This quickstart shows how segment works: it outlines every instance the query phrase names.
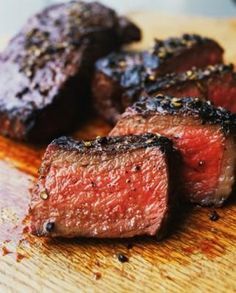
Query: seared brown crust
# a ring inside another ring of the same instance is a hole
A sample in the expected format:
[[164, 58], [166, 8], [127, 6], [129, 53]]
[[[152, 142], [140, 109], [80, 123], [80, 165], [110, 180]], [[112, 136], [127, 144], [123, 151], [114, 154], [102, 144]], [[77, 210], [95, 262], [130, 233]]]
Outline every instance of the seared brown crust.
[[187, 98], [179, 98], [168, 96], [160, 95], [150, 98], [145, 97], [139, 101], [129, 108], [127, 110], [123, 116], [129, 115], [129, 113], [142, 113], [143, 116], [148, 115], [154, 113], [158, 113], [162, 115], [167, 115], [167, 114], [197, 117], [201, 120], [202, 124], [208, 123], [209, 124], [216, 124], [220, 125], [222, 129], [225, 133], [236, 134], [236, 115], [220, 107], [214, 107], [210, 101], [204, 101], [197, 98], [185, 97]]
[[67, 131], [71, 129], [80, 116], [88, 102], [88, 86], [94, 62], [99, 58], [124, 44], [140, 38], [140, 31], [136, 26], [128, 21], [121, 21], [114, 11], [96, 2], [88, 3], [81, 1], [73, 1], [66, 4], [53, 5], [30, 19], [18, 35], [12, 39], [0, 58], [0, 130], [1, 134], [20, 139], [32, 139], [43, 140]]
[[168, 138], [148, 133], [149, 134], [137, 135], [126, 136], [108, 137], [98, 137], [94, 140], [86, 141], [75, 141], [74, 139], [66, 137], [62, 137], [54, 140], [50, 145], [55, 146], [68, 151], [73, 151], [75, 150], [82, 153], [86, 152], [87, 153], [104, 153], [102, 152], [111, 153], [120, 153], [124, 152], [128, 150], [133, 150], [139, 148], [143, 148], [150, 147], [154, 146], [159, 148], [163, 153], [171, 153], [173, 150], [173, 146], [172, 142]]
[[200, 82], [198, 85], [200, 89], [203, 93], [208, 91], [204, 88], [205, 84], [201, 82], [211, 78], [213, 79], [217, 77], [221, 77], [227, 74], [232, 74], [236, 82], [236, 75], [233, 70], [234, 68], [233, 64], [226, 65], [224, 64], [217, 64], [215, 65], [210, 65], [203, 69], [197, 68], [193, 68], [185, 72], [181, 73], [170, 73], [163, 76], [155, 78], [154, 76], [149, 74], [146, 78], [144, 87], [144, 91], [150, 94], [156, 93], [160, 91], [164, 91], [172, 87], [181, 86], [186, 83], [193, 82]]
[[[127, 83], [124, 77], [123, 77], [127, 70], [132, 70], [132, 68], [136, 70], [140, 69], [141, 72], [145, 70], [145, 68], [143, 65], [143, 52], [131, 52], [122, 51], [118, 52], [114, 52], [110, 54], [106, 57], [101, 59], [96, 62], [96, 67], [97, 71], [102, 72], [107, 76], [109, 76], [120, 83], [124, 88], [128, 82], [127, 80]], [[141, 76], [137, 75], [137, 79]], [[134, 82], [136, 82], [135, 79]]]
[[[155, 40], [153, 48], [149, 51], [139, 52], [126, 52], [124, 51], [116, 53], [112, 53], [106, 57], [102, 59], [97, 61], [96, 66], [97, 71], [102, 72], [108, 76], [113, 78], [120, 83], [122, 87], [127, 88], [133, 85], [136, 85], [140, 83], [137, 79], [141, 79], [143, 82], [146, 78], [146, 74], [155, 73], [158, 75], [156, 71], [159, 69], [162, 64], [166, 64], [166, 62], [174, 57], [177, 57], [185, 51], [195, 47], [195, 46], [204, 44], [206, 45], [210, 44], [215, 46], [217, 48], [223, 53], [223, 49], [214, 41], [210, 39], [197, 35], [186, 34], [182, 36], [177, 38], [172, 37], [165, 40]], [[127, 79], [129, 71], [136, 71], [136, 80], [134, 76], [131, 80]]]
[[137, 41], [139, 41], [141, 38], [141, 32], [139, 28], [126, 17], [124, 17], [120, 16], [118, 22], [119, 20], [118, 33], [119, 37], [122, 43], [127, 44], [125, 43], [130, 43], [130, 40]]
[[[112, 124], [116, 122], [127, 106], [135, 102], [142, 91], [151, 84], [156, 84], [155, 80], [159, 77], [169, 72], [183, 72], [190, 69], [194, 66], [199, 67], [204, 67], [209, 64], [214, 64], [222, 62], [223, 49], [213, 40], [196, 35], [190, 35], [186, 34], [179, 38], [170, 38], [163, 41], [156, 40], [153, 49], [147, 52], [123, 52], [113, 53], [102, 59], [96, 63], [96, 71], [92, 87], [95, 107], [99, 114]], [[176, 82], [178, 78], [176, 75]], [[201, 53], [200, 58], [198, 55]]]
[[176, 37], [172, 37], [164, 41], [156, 39], [155, 42], [154, 46], [151, 53], [156, 56], [158, 57], [156, 66], [159, 66], [159, 64], [165, 63], [168, 59], [174, 56], [177, 57], [184, 51], [187, 49], [190, 49], [196, 46], [204, 44], [217, 47], [223, 54], [223, 49], [214, 40], [195, 34], [183, 34], [182, 36], [178, 38]]
[[[117, 121], [119, 116], [124, 110], [129, 105], [136, 101], [136, 94], [140, 92], [142, 88], [145, 71], [143, 64], [143, 57], [142, 53], [134, 52], [122, 52], [112, 53], [106, 58], [100, 59], [96, 64], [96, 70], [92, 85], [93, 101], [94, 107], [98, 113], [110, 123], [113, 124]], [[127, 85], [129, 88], [129, 82], [133, 85], [131, 90], [128, 90]]]

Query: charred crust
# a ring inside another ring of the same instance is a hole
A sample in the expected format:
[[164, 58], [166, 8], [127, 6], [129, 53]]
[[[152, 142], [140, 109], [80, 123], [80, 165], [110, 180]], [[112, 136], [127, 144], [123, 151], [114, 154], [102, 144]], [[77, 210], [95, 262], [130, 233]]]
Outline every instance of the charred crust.
[[[130, 40], [137, 41], [141, 39], [141, 33], [140, 29], [126, 18], [122, 17], [118, 18], [114, 10], [108, 8], [96, 2], [88, 3], [81, 1], [74, 1], [67, 4], [54, 6], [37, 15], [39, 24], [41, 24], [41, 27], [34, 27], [27, 32], [23, 45], [24, 49], [24, 54], [20, 64], [20, 71], [24, 72], [28, 78], [32, 79], [37, 69], [43, 67], [47, 62], [51, 62], [55, 55], [58, 56], [62, 52], [66, 50], [75, 51], [85, 42], [87, 38], [91, 37], [92, 30], [102, 31], [105, 28], [101, 28], [101, 18], [106, 19], [107, 29], [115, 29], [121, 43], [129, 43]], [[58, 17], [53, 17], [53, 27], [56, 27], [61, 33], [62, 37], [58, 39], [55, 37], [55, 33], [49, 29], [52, 21], [50, 18], [50, 14], [52, 9], [61, 9], [61, 14], [58, 14]], [[48, 26], [48, 30], [44, 28]]]
[[177, 38], [172, 37], [165, 40], [164, 41], [156, 39], [153, 48], [151, 52], [154, 55], [158, 57], [160, 63], [162, 63], [167, 59], [171, 57], [176, 56], [182, 51], [188, 49], [190, 49], [195, 46], [205, 44], [211, 43], [218, 47], [223, 51], [223, 50], [216, 42], [211, 39], [195, 34], [183, 34], [181, 37]]
[[[19, 61], [20, 65], [20, 71], [25, 73], [25, 74], [29, 79], [33, 79], [35, 72], [49, 62], [66, 50], [75, 51], [84, 43], [84, 38], [89, 36], [91, 33], [91, 29], [100, 29], [99, 16], [96, 20], [93, 13], [96, 11], [105, 17], [107, 17], [107, 26], [113, 28], [118, 23], [115, 23], [116, 15], [114, 11], [103, 6], [97, 3], [86, 3], [82, 1], [74, 1], [67, 4], [52, 6], [36, 16], [38, 27], [33, 27], [27, 32], [22, 45], [23, 47], [23, 55], [16, 57]], [[56, 18], [54, 13], [52, 18], [50, 17], [53, 10], [61, 11]], [[56, 35], [54, 31], [60, 31], [60, 35]]]
[[[76, 123], [76, 117], [81, 117], [80, 108], [89, 107], [85, 101], [78, 98], [78, 92], [81, 97], [88, 95], [90, 79], [89, 75], [93, 69], [94, 62], [99, 58], [115, 49], [117, 49], [124, 43], [135, 41], [140, 35], [139, 29], [127, 19], [120, 23], [120, 19], [114, 11], [96, 2], [88, 3], [76, 0], [65, 4], [52, 5], [31, 18], [22, 29], [10, 42], [1, 55], [1, 77], [0, 81], [2, 88], [0, 104], [0, 114], [3, 126], [0, 132], [4, 135], [19, 139], [30, 140], [38, 130], [36, 137], [41, 137], [42, 132], [51, 137], [56, 136], [71, 129]], [[69, 121], [61, 126], [58, 121], [55, 108], [69, 116], [64, 118]], [[43, 125], [51, 116], [55, 117], [48, 130]], [[65, 103], [69, 104], [71, 111], [59, 108]], [[6, 90], [4, 86], [6, 82], [10, 82]], [[64, 102], [65, 97], [69, 97], [68, 101]], [[73, 92], [77, 92], [76, 98]], [[11, 82], [11, 75], [14, 77]]]
[[182, 98], [160, 95], [151, 98], [149, 97], [143, 97], [131, 107], [130, 106], [129, 111], [143, 115], [153, 114], [157, 113], [161, 115], [178, 115], [198, 117], [204, 125], [206, 123], [211, 124], [216, 124], [220, 125], [225, 134], [231, 133], [234, 134], [236, 133], [236, 114], [233, 114], [225, 109], [221, 107], [214, 107], [210, 101], [204, 101], [197, 98], [188, 97]]
[[179, 85], [188, 82], [192, 82], [190, 81], [196, 82], [215, 77], [216, 76], [220, 76], [230, 73], [228, 74], [233, 74], [233, 70], [234, 68], [233, 64], [226, 65], [224, 64], [219, 64], [215, 65], [210, 65], [203, 69], [192, 68], [192, 69], [187, 71], [183, 73], [170, 73], [158, 78], [155, 75], [153, 79], [153, 74], [147, 74], [146, 77], [145, 81], [145, 85], [144, 87], [146, 92], [149, 94], [155, 93], [155, 92], [167, 89], [173, 86]]
[[138, 41], [140, 40], [142, 35], [141, 31], [136, 25], [131, 22], [125, 17], [119, 17], [119, 26], [118, 33], [123, 43], [128, 43], [130, 39], [132, 39], [136, 41]]
[[142, 52], [134, 52], [122, 51], [120, 52], [114, 52], [110, 54], [106, 57], [101, 59], [96, 62], [96, 67], [97, 71], [102, 73], [113, 78], [117, 81], [120, 82], [124, 81], [123, 74], [129, 75], [131, 73], [135, 73], [139, 76], [145, 69], [143, 65], [142, 66], [143, 60]]
[[112, 137], [108, 137], [102, 138], [100, 137], [94, 140], [90, 141], [76, 141], [71, 138], [66, 137], [62, 137], [57, 139], [52, 142], [50, 146], [57, 147], [61, 149], [66, 150], [82, 152], [101, 153], [105, 152], [110, 153], [121, 153], [127, 151], [135, 150], [140, 148], [157, 147], [164, 153], [171, 153], [173, 150], [173, 145], [172, 141], [165, 137], [149, 133], [141, 135], [133, 135]]
[[125, 88], [129, 88], [136, 85], [144, 82], [152, 76], [162, 63], [166, 62], [168, 59], [178, 55], [183, 52], [192, 48], [198, 45], [211, 43], [223, 51], [219, 45], [214, 41], [210, 39], [194, 34], [184, 34], [183, 36], [176, 38], [169, 38], [165, 40], [155, 40], [154, 45], [152, 49], [148, 51], [138, 52], [126, 52], [112, 53], [105, 58], [98, 61], [96, 65], [96, 69], [104, 74], [113, 78], [117, 81]]

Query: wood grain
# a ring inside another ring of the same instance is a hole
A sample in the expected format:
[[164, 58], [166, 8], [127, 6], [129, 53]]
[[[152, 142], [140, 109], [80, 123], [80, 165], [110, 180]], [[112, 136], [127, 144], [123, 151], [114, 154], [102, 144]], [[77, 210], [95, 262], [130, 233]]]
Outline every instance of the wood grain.
[[[8, 139], [0, 137], [0, 236], [0, 250], [4, 256], [0, 256], [0, 292], [140, 292], [236, 292], [236, 202], [235, 197], [223, 208], [217, 211], [221, 217], [216, 223], [209, 220], [210, 209], [204, 208], [189, 208], [179, 216], [173, 228], [174, 232], [168, 239], [160, 243], [150, 238], [126, 240], [102, 240], [80, 239], [67, 241], [63, 240], [56, 240], [46, 241], [29, 236], [19, 243], [21, 227], [21, 219], [26, 215], [29, 198], [29, 189], [37, 173], [44, 147], [35, 147], [14, 142]], [[171, 16], [154, 13], [136, 13], [131, 15], [144, 30], [144, 40], [142, 44], [136, 47], [144, 47], [151, 43], [153, 37], [164, 37], [179, 34], [183, 32], [192, 32], [201, 33], [215, 38], [226, 46], [226, 61], [236, 61], [236, 20], [217, 20]], [[106, 134], [109, 130], [109, 126], [97, 119], [90, 122], [75, 134], [75, 137], [88, 138]], [[120, 251], [129, 257], [129, 262], [122, 264], [118, 262], [117, 255]], [[11, 242], [3, 242], [4, 238], [10, 238]]]

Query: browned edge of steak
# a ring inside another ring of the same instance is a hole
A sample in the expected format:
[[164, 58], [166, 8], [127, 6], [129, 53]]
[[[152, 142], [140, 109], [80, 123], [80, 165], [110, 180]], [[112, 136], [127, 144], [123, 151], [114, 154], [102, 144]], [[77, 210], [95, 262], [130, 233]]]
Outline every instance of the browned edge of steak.
[[129, 43], [140, 39], [141, 35], [139, 28], [127, 19], [122, 20], [113, 10], [96, 2], [87, 3], [82, 1], [73, 1], [68, 3], [50, 6], [30, 19], [22, 29], [9, 43], [0, 57], [0, 134], [21, 140], [44, 141], [72, 130], [88, 113], [87, 109], [91, 108], [90, 93], [90, 82], [94, 64], [97, 59], [120, 47], [123, 43]]
[[183, 73], [171, 73], [159, 78], [153, 78], [153, 76], [148, 76], [145, 82], [144, 89], [141, 95], [150, 95], [154, 96], [160, 93], [166, 95], [171, 95], [177, 97], [186, 97], [188, 96], [200, 98], [204, 100], [209, 100], [216, 106], [220, 106], [234, 113], [236, 112], [236, 102], [235, 98], [236, 94], [236, 75], [232, 64], [227, 65], [221, 64], [207, 66], [202, 69], [193, 68]]
[[[31, 219], [31, 233], [38, 236], [56, 237], [58, 236], [69, 237], [80, 236], [78, 235], [68, 235], [66, 231], [61, 235], [56, 233], [57, 221], [53, 222], [53, 231], [46, 231], [42, 226], [50, 219], [50, 206], [47, 206], [47, 198], [45, 201], [45, 191], [44, 181], [46, 177], [50, 175], [51, 166], [53, 161], [57, 158], [57, 154], [59, 150], [65, 152], [63, 156], [66, 156], [60, 159], [62, 163], [68, 157], [72, 158], [74, 152], [80, 154], [85, 154], [91, 157], [92, 161], [94, 154], [102, 154], [118, 155], [123, 153], [151, 147], [158, 147], [165, 157], [169, 176], [168, 188], [167, 197], [168, 195], [166, 210], [160, 225], [159, 229], [156, 234], [158, 240], [160, 240], [169, 233], [170, 224], [172, 225], [172, 219], [175, 215], [175, 212], [178, 207], [178, 188], [179, 184], [177, 174], [180, 172], [175, 168], [178, 168], [180, 156], [178, 152], [174, 149], [171, 141], [167, 138], [151, 134], [145, 134], [137, 136], [135, 135], [130, 136], [112, 137], [100, 137], [92, 141], [76, 141], [66, 137], [62, 137], [53, 141], [48, 147], [43, 158], [38, 181], [33, 190], [29, 214]], [[44, 219], [42, 207], [47, 215]], [[47, 197], [50, 197], [50, 190], [47, 190]]]
[[222, 128], [222, 129], [226, 134], [229, 133], [236, 134], [236, 114], [233, 114], [225, 109], [219, 107], [215, 107], [210, 101], [203, 101], [197, 98], [188, 97], [182, 98], [178, 98], [170, 96], [160, 94], [155, 97], [150, 97], [152, 98], [145, 97], [127, 109], [126, 113], [124, 113], [124, 116], [131, 112], [141, 113], [145, 115], [158, 112], [163, 115], [166, 114], [170, 114], [174, 115], [181, 114], [184, 116], [193, 116], [200, 118], [203, 124], [207, 123], [210, 124], [219, 124]]
[[101, 116], [111, 124], [115, 124], [121, 113], [123, 113], [126, 107], [130, 105], [137, 100], [147, 81], [151, 79], [155, 80], [159, 77], [169, 72], [183, 72], [190, 69], [194, 66], [198, 68], [204, 67], [210, 64], [212, 65], [223, 62], [223, 49], [213, 40], [196, 35], [186, 34], [179, 38], [170, 38], [162, 41], [156, 40], [153, 49], [147, 52], [123, 52], [113, 53], [96, 62], [96, 71], [92, 85], [92, 89], [95, 109]]
[[142, 87], [143, 81], [143, 74], [145, 70], [143, 63], [143, 52], [126, 52], [122, 51], [120, 52], [114, 52], [104, 58], [96, 62], [96, 69], [92, 83], [92, 91], [94, 107], [98, 114], [111, 124], [114, 124], [124, 109], [135, 101], [136, 94], [125, 95], [125, 89], [122, 84], [122, 80], [125, 80], [127, 73], [131, 78], [134, 77], [133, 81], [134, 85], [134, 92], [139, 92]]
[[122, 44], [129, 44], [131, 40], [134, 41], [140, 41], [142, 37], [141, 34], [141, 30], [132, 22], [126, 17], [121, 16], [120, 18], [119, 16], [119, 21], [118, 34]]
[[[194, 126], [201, 125], [204, 127], [210, 126], [218, 129], [225, 139], [225, 144], [221, 169], [218, 180], [218, 184], [214, 196], [206, 194], [205, 198], [198, 199], [194, 197], [188, 198], [193, 202], [206, 206], [214, 205], [215, 206], [221, 206], [232, 193], [235, 179], [235, 166], [236, 158], [235, 147], [236, 125], [236, 115], [220, 107], [214, 107], [210, 101], [203, 101], [197, 98], [180, 98], [165, 96], [160, 94], [155, 97], [145, 97], [127, 109], [110, 133], [111, 136], [122, 135], [140, 134], [144, 132], [150, 132], [159, 133], [174, 138], [176, 143], [178, 140], [178, 135], [176, 132], [176, 139], [171, 130], [173, 125], [173, 129], [177, 126], [182, 125], [187, 127], [192, 125]], [[163, 130], [161, 124], [170, 125]]]
[[[161, 75], [170, 72], [182, 72], [187, 70], [194, 66], [198, 68], [206, 67], [204, 66], [208, 65], [212, 65], [222, 63], [224, 50], [217, 42], [212, 39], [208, 38], [195, 34], [185, 34], [180, 37], [174, 37], [164, 40], [156, 40], [154, 46], [152, 50], [152, 54], [148, 54], [145, 63], [148, 67], [148, 58], [153, 55], [158, 57], [158, 61], [156, 67]], [[153, 66], [150, 67], [153, 69]]]
[[[211, 100], [208, 93], [208, 86], [209, 82], [214, 82], [214, 80], [218, 80], [223, 82], [225, 76], [229, 74], [232, 78], [236, 80], [236, 78], [233, 70], [234, 68], [233, 64], [226, 65], [224, 64], [217, 64], [215, 65], [210, 65], [206, 67], [202, 68], [196, 68], [194, 67], [182, 73], [174, 73], [176, 72], [169, 73], [161, 77], [155, 77], [155, 78], [151, 75], [147, 76], [144, 87], [144, 94], [145, 92], [149, 95], [153, 95], [154, 96], [160, 93], [167, 95], [172, 95], [178, 97], [184, 97], [188, 96], [202, 98], [207, 98]], [[187, 94], [188, 92], [196, 94], [193, 95]]]

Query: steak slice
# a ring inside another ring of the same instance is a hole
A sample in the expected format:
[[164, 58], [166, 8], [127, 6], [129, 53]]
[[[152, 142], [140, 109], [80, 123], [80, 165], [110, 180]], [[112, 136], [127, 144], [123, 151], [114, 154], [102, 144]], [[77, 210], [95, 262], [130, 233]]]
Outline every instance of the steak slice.
[[118, 119], [120, 114], [124, 111], [126, 107], [130, 105], [137, 100], [138, 96], [145, 86], [146, 81], [157, 78], [170, 72], [183, 72], [190, 69], [194, 66], [199, 69], [208, 65], [212, 65], [223, 62], [223, 49], [213, 40], [195, 35], [190, 35], [186, 34], [179, 38], [170, 38], [164, 41], [156, 40], [154, 47], [150, 52], [125, 52], [113, 53], [106, 57], [100, 60], [96, 64], [96, 71], [92, 87], [95, 107], [98, 113], [105, 119], [113, 125]]
[[0, 133], [13, 138], [24, 140], [47, 140], [52, 137], [71, 130], [88, 106], [89, 86], [94, 63], [99, 58], [118, 48], [124, 43], [128, 43], [140, 39], [140, 30], [126, 19], [118, 17], [114, 11], [96, 2], [87, 3], [82, 1], [73, 1], [66, 4], [53, 5], [30, 19], [23, 28], [10, 42], [0, 57]]
[[197, 99], [189, 98], [176, 98], [159, 95], [158, 96], [144, 99], [135, 103], [132, 107], [128, 108], [111, 132], [111, 136], [136, 134], [140, 134], [149, 132], [154, 133], [158, 133], [172, 139], [177, 149], [181, 152], [183, 160], [183, 183], [184, 193], [187, 199], [193, 202], [203, 205], [210, 205], [221, 206], [230, 195], [235, 178], [235, 143], [236, 121], [236, 114], [232, 114], [226, 110], [213, 107], [211, 103]]
[[139, 136], [110, 137], [98, 138], [93, 141], [77, 141], [64, 137], [54, 140], [47, 148], [40, 170], [40, 177], [33, 191], [30, 211], [31, 223], [31, 232], [39, 236], [88, 237], [110, 238], [123, 237], [131, 237], [137, 235], [156, 235], [160, 237], [166, 231], [165, 226], [169, 218], [173, 202], [176, 198], [173, 192], [172, 168], [174, 159], [172, 157], [175, 153], [172, 147], [172, 143], [166, 138], [150, 134], [146, 134]]
[[198, 97], [204, 100], [206, 99], [212, 101], [215, 106], [221, 106], [234, 113], [236, 112], [236, 75], [233, 69], [233, 65], [228, 65], [218, 64], [205, 67], [207, 68], [201, 69], [193, 68], [183, 73], [171, 73], [159, 78], [155, 79], [151, 76], [145, 80], [144, 93], [156, 96], [159, 92], [166, 95], [173, 95], [177, 97], [184, 97], [189, 96], [194, 97]]
[[[93, 104], [95, 109], [98, 114], [111, 124], [114, 124], [119, 118], [120, 114], [124, 112], [125, 108], [131, 104], [136, 100], [136, 97], [141, 90], [145, 73], [145, 68], [143, 64], [143, 54], [139, 52], [120, 52], [116, 53], [112, 53], [107, 57], [98, 61], [96, 64], [96, 70], [92, 84], [92, 88]], [[133, 88], [132, 93], [128, 90], [129, 86]], [[129, 79], [132, 85], [126, 86]]]

